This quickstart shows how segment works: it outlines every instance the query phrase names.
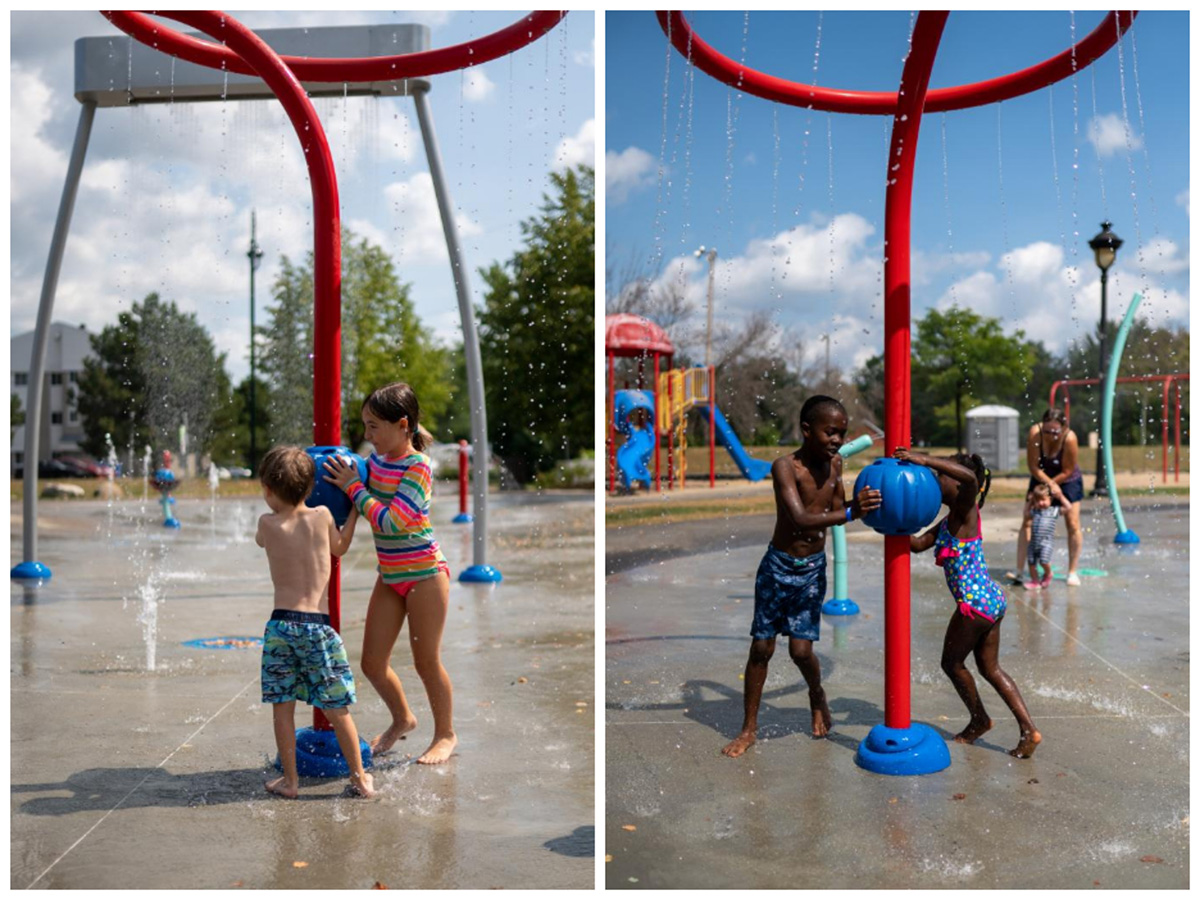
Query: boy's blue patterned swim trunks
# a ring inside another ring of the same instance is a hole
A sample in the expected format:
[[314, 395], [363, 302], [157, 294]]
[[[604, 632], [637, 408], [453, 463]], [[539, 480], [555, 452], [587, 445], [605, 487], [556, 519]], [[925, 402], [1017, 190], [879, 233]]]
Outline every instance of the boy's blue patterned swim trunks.
[[355, 702], [354, 681], [341, 637], [329, 624], [329, 615], [283, 610], [275, 610], [265, 629], [261, 673], [263, 702], [275, 704], [298, 700], [319, 708], [334, 708], [347, 707]]
[[769, 545], [757, 571], [755, 583], [755, 609], [751, 632], [752, 639], [761, 640], [773, 638], [779, 634], [812, 641], [819, 640], [821, 609], [826, 589], [826, 559], [824, 551], [802, 558], [796, 558]]

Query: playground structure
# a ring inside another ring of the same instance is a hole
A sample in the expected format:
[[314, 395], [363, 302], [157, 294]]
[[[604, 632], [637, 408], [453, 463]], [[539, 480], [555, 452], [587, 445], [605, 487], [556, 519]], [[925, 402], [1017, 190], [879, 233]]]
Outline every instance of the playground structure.
[[[917, 14], [898, 92], [894, 93], [849, 91], [790, 81], [766, 74], [722, 54], [697, 35], [680, 11], [658, 11], [657, 18], [668, 40], [690, 64], [739, 91], [789, 105], [824, 111], [892, 116], [892, 126], [886, 173], [884, 296], [885, 457], [891, 457], [897, 447], [911, 445], [911, 389], [910, 242], [913, 172], [922, 113], [958, 110], [1024, 95], [1073, 75], [1109, 50], [1132, 24], [1135, 12], [1114, 12], [1076, 45], [1041, 63], [1012, 74], [977, 83], [930, 90], [928, 81], [949, 12], [923, 11]], [[951, 762], [944, 742], [934, 729], [912, 722], [910, 712], [910, 652], [911, 559], [907, 535], [887, 535], [884, 548], [885, 666], [885, 723], [875, 726], [860, 745], [855, 761], [864, 768], [880, 774], [926, 774], [946, 768]]]
[[[685, 487], [688, 413], [695, 408], [708, 413], [709, 487], [716, 486], [715, 448], [719, 442], [727, 450], [744, 478], [755, 482], [769, 476], [770, 463], [750, 457], [716, 404], [716, 372], [714, 366], [672, 369], [670, 364], [676, 349], [661, 328], [641, 316], [619, 314], [606, 317], [605, 343], [607, 360], [607, 410], [606, 471], [608, 492], [631, 491], [636, 482], [660, 492], [663, 484], [662, 443], [666, 438], [666, 482], [668, 489]], [[615, 390], [615, 358], [636, 357], [638, 362], [635, 390]], [[654, 391], [647, 391], [646, 360], [652, 359]], [[653, 473], [648, 467], [653, 457]]]
[[[1125, 376], [1116, 378], [1116, 384], [1137, 383], [1163, 383], [1161, 418], [1162, 444], [1162, 475], [1164, 482], [1168, 479], [1168, 461], [1172, 446], [1174, 450], [1174, 481], [1179, 483], [1181, 434], [1180, 416], [1181, 412], [1181, 393], [1185, 383], [1190, 384], [1189, 372], [1162, 375]], [[1060, 380], [1053, 383], [1050, 389], [1048, 405], [1053, 409], [1059, 387], [1063, 388], [1063, 409], [1069, 428], [1070, 422], [1070, 386], [1093, 386], [1102, 384], [1101, 379], [1094, 378]], [[1173, 387], [1175, 396], [1174, 411], [1174, 442], [1169, 442], [1170, 405], [1170, 394]], [[1111, 482], [1112, 473], [1108, 472], [1106, 481]]]
[[[541, 10], [481, 39], [431, 51], [428, 27], [415, 26], [326, 29], [285, 29], [269, 36], [291, 55], [280, 55], [267, 40], [227, 15], [206, 10], [156, 13], [202, 32], [219, 44], [182, 34], [139, 12], [105, 11], [103, 16], [146, 48], [135, 54], [132, 40], [123, 59], [109, 38], [83, 39], [77, 47], [76, 93], [81, 112], [41, 292], [29, 378], [29, 424], [26, 430], [25, 459], [38, 459], [42, 382], [55, 289], [96, 107], [148, 102], [207, 101], [236, 97], [276, 98], [282, 104], [299, 138], [311, 182], [314, 229], [313, 444], [329, 448], [341, 445], [341, 228], [336, 175], [330, 148], [309, 94], [413, 96], [450, 259], [463, 328], [473, 444], [488, 447], [481, 361], [463, 255], [459, 245], [427, 97], [431, 86], [422, 77], [477, 65], [511, 53], [541, 37], [561, 21], [566, 12]], [[474, 564], [463, 571], [460, 580], [496, 582], [501, 574], [486, 563], [487, 452], [475, 453], [475, 499]], [[36, 464], [25, 465], [23, 562], [12, 570], [12, 578], [48, 579], [52, 573], [37, 560], [37, 511]], [[322, 739], [315, 752], [336, 758], [345, 772], [331, 727], [318, 709], [314, 709], [314, 736]], [[328, 594], [331, 626], [340, 631], [340, 560], [334, 556]], [[408, 51], [390, 55], [369, 55], [377, 46], [403, 47]], [[331, 48], [362, 57], [323, 57]], [[163, 53], [172, 58], [170, 66], [162, 66]]]

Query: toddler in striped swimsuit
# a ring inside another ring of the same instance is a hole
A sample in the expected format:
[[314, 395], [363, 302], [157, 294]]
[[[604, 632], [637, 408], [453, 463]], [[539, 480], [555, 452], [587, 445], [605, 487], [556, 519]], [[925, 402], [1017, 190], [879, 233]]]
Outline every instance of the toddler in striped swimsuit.
[[386, 752], [418, 725], [397, 675], [389, 659], [402, 626], [408, 622], [413, 663], [426, 691], [435, 728], [432, 743], [416, 762], [437, 765], [449, 759], [458, 743], [452, 722], [452, 686], [439, 654], [449, 603], [449, 568], [433, 534], [429, 514], [432, 479], [429, 457], [422, 453], [428, 436], [419, 429], [419, 405], [410, 385], [395, 382], [374, 391], [363, 404], [364, 439], [375, 448], [368, 461], [368, 482], [364, 486], [355, 466], [337, 457], [325, 459], [326, 481], [341, 487], [373, 530], [380, 572], [369, 601], [365, 626], [361, 669], [389, 708], [393, 723], [370, 743], [375, 756]]
[[[1053, 540], [1060, 509], [1052, 505], [1052, 498], [1048, 485], [1040, 483], [1031, 490], [1030, 497], [1032, 512], [1031, 538], [1027, 550], [1027, 560], [1031, 579], [1023, 584], [1026, 590], [1036, 590], [1048, 586], [1053, 576], [1051, 561]], [[1069, 508], [1070, 502], [1064, 495], [1062, 500], [1063, 508]], [[1041, 570], [1040, 579], [1038, 571], [1039, 565]]]

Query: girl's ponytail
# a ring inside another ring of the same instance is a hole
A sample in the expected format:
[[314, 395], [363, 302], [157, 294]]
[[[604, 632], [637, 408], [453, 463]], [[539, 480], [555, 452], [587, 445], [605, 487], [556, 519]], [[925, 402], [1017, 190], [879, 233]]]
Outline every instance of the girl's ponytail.
[[991, 483], [991, 473], [980, 455], [976, 454], [958, 453], [953, 457], [954, 461], [966, 466], [972, 470], [975, 475], [979, 489], [977, 501], [979, 507], [983, 508]]

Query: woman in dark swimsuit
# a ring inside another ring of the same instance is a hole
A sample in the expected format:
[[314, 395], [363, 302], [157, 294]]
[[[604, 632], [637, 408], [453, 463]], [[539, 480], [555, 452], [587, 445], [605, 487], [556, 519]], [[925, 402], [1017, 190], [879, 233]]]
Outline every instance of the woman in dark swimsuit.
[[[1074, 432], [1067, 427], [1065, 414], [1060, 410], [1051, 408], [1046, 410], [1040, 423], [1030, 428], [1027, 443], [1027, 464], [1031, 475], [1029, 490], [1039, 483], [1046, 483], [1051, 491], [1052, 505], [1063, 507], [1062, 517], [1067, 524], [1069, 557], [1067, 585], [1077, 586], [1081, 583], [1076, 570], [1082, 543], [1079, 502], [1084, 498], [1082, 473], [1078, 465], [1078, 441]], [[1032, 524], [1032, 513], [1028, 498], [1018, 539], [1018, 563], [1012, 574], [1019, 584]]]

